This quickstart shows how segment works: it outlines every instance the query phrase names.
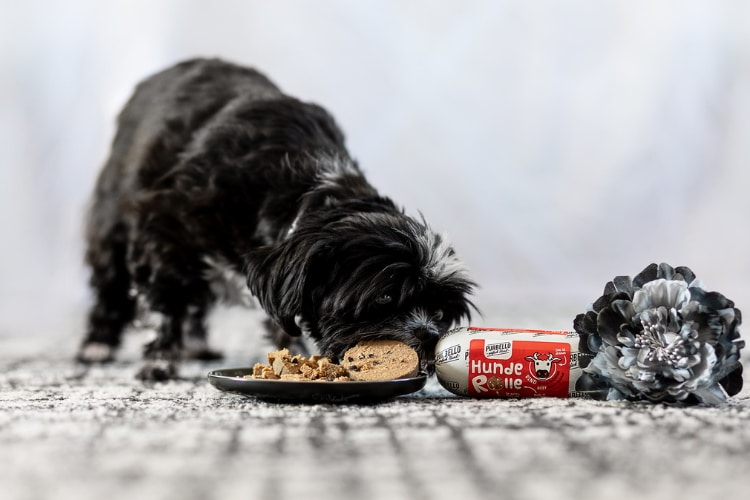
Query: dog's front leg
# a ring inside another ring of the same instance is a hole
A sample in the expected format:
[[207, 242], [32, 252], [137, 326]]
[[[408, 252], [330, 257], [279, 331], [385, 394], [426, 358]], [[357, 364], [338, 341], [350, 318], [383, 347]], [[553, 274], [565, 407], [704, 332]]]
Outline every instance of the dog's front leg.
[[183, 327], [183, 332], [184, 338], [183, 342], [182, 355], [183, 359], [191, 359], [207, 361], [222, 359], [224, 355], [219, 351], [210, 348], [207, 342], [206, 313], [209, 306], [207, 300], [211, 298], [209, 294], [204, 294], [206, 300], [198, 304], [193, 304], [189, 305], [187, 315]]
[[185, 357], [186, 336], [188, 345], [196, 352], [202, 346], [206, 351], [204, 318], [213, 296], [203, 276], [203, 270], [199, 261], [194, 258], [195, 252], [183, 245], [168, 244], [164, 239], [143, 232], [144, 239], [135, 241], [132, 255], [133, 275], [137, 277], [139, 292], [148, 311], [155, 313], [158, 320], [155, 326], [156, 338], [144, 347], [144, 363], [137, 376], [144, 380], [165, 380], [178, 377], [177, 370], [180, 360]]
[[177, 368], [181, 357], [182, 343], [182, 326], [183, 318], [179, 315], [170, 315], [162, 314], [161, 322], [156, 331], [156, 338], [144, 347], [144, 362], [137, 375], [141, 380], [162, 381], [176, 378], [178, 373]]
[[[176, 272], [172, 268], [168, 274], [156, 272], [151, 281], [153, 287], [145, 294], [150, 309], [158, 315], [159, 321], [156, 327], [156, 338], [144, 347], [144, 363], [137, 376], [144, 380], [164, 380], [176, 378], [178, 374], [177, 369], [181, 359], [219, 359], [221, 354], [208, 348], [206, 343], [205, 314], [211, 302], [212, 295], [205, 281], [199, 278], [202, 274], [187, 266], [184, 271]], [[174, 280], [174, 275], [183, 277]], [[168, 260], [171, 264], [176, 261]]]

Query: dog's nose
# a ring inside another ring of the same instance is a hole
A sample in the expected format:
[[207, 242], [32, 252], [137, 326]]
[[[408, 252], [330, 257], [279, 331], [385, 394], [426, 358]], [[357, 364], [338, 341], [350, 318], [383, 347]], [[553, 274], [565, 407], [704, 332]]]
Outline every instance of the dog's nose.
[[416, 338], [420, 340], [424, 340], [428, 338], [430, 334], [429, 335], [429, 330], [425, 327], [421, 327], [414, 330], [414, 334]]
[[437, 338], [437, 333], [438, 333], [435, 329], [428, 326], [423, 326], [414, 330], [414, 334], [416, 338], [423, 342]]

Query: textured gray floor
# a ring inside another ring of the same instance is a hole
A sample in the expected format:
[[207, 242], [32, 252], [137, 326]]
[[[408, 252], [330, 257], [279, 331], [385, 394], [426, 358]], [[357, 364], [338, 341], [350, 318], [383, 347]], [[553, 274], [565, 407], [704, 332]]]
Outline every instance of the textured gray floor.
[[[184, 380], [147, 387], [133, 379], [142, 334], [131, 335], [117, 364], [87, 370], [68, 361], [78, 340], [71, 335], [19, 337], [11, 332], [0, 332], [0, 498], [14, 500], [51, 499], [299, 499], [525, 499], [609, 498], [686, 499], [748, 498], [750, 489], [750, 393], [747, 389], [723, 408], [688, 408], [565, 400], [474, 400], [452, 397], [432, 381], [422, 392], [374, 406], [278, 405], [217, 391], [205, 382], [205, 372], [220, 365], [190, 364], [183, 368]], [[224, 323], [221, 346], [233, 353], [221, 366], [245, 365], [264, 350], [249, 336], [238, 335], [237, 320]]]

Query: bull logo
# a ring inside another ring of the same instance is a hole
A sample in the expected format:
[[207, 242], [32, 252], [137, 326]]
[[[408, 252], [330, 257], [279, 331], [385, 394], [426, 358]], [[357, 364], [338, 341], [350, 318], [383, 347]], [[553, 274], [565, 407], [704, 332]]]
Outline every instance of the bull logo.
[[536, 352], [531, 356], [526, 356], [525, 360], [533, 362], [534, 366], [534, 372], [537, 379], [544, 380], [548, 379], [552, 373], [552, 367], [555, 362], [563, 361], [562, 359], [554, 356], [552, 353], [547, 353], [544, 358], [540, 358], [540, 353]]

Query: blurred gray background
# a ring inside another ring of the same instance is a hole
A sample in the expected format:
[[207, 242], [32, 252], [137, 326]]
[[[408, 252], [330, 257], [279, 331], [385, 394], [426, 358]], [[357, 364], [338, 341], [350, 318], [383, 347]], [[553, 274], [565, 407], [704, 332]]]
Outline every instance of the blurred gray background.
[[[95, 177], [108, 152], [116, 115], [139, 80], [184, 58], [217, 56], [261, 69], [289, 94], [327, 106], [347, 134], [348, 145], [374, 185], [414, 214], [420, 211], [451, 239], [481, 286], [475, 302], [495, 326], [569, 328], [573, 317], [599, 295], [605, 282], [618, 274], [635, 274], [649, 263], [662, 261], [692, 267], [708, 289], [719, 290], [745, 309], [750, 301], [750, 239], [748, 235], [750, 172], [750, 3], [741, 1], [547, 2], [501, 1], [210, 1], [185, 0], [77, 1], [0, 0], [0, 334], [51, 335], [78, 328], [89, 299], [82, 259], [82, 218]], [[500, 324], [521, 314], [539, 321], [533, 324]]]

